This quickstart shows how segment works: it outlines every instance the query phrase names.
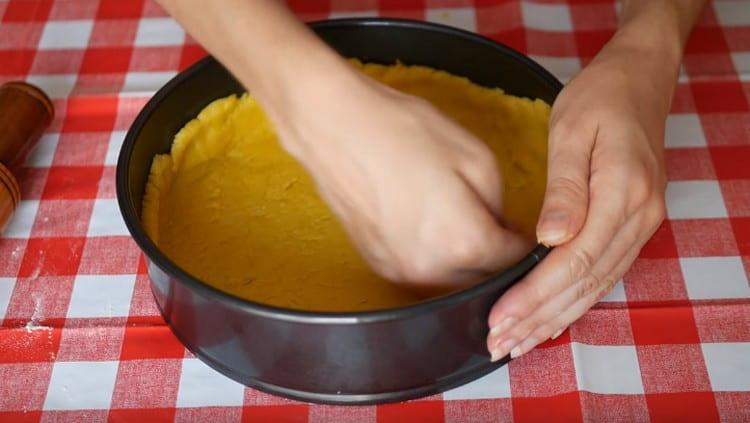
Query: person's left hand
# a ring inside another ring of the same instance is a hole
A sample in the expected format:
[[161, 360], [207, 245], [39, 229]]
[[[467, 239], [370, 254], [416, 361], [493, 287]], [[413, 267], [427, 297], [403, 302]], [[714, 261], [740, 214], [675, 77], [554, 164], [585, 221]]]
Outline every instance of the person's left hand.
[[494, 361], [506, 356], [518, 357], [548, 339], [556, 337], [603, 297], [626, 272], [643, 246], [659, 226], [665, 215], [664, 193], [666, 184], [663, 161], [663, 138], [665, 121], [670, 105], [678, 65], [666, 64], [659, 55], [634, 46], [622, 47], [612, 43], [563, 90], [554, 104], [550, 122], [548, 180], [546, 195], [537, 230], [538, 241], [556, 248], [523, 280], [509, 290], [494, 306], [489, 317], [490, 333], [486, 343]]

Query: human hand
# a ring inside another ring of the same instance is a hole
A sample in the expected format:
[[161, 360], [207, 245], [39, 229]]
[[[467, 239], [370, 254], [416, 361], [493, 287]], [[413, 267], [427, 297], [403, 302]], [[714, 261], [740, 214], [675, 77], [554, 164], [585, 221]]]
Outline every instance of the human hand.
[[305, 165], [315, 179], [319, 191], [341, 221], [354, 243], [375, 271], [391, 280], [411, 283], [422, 290], [440, 291], [462, 287], [515, 262], [531, 249], [531, 243], [503, 227], [500, 222], [502, 191], [501, 176], [494, 157], [488, 147], [422, 99], [401, 93], [378, 83], [352, 69], [345, 74], [300, 87], [299, 100], [303, 104], [294, 104], [271, 111], [272, 120], [285, 123], [276, 126], [284, 146]]
[[614, 42], [564, 88], [553, 106], [550, 123], [548, 177], [547, 191], [537, 230], [538, 241], [556, 248], [523, 280], [508, 291], [494, 306], [489, 317], [490, 333], [486, 343], [495, 361], [510, 353], [511, 357], [520, 356], [547, 339], [556, 337], [602, 298], [625, 273], [665, 216], [664, 192], [666, 184], [663, 161], [663, 143], [664, 123], [669, 109], [678, 63], [664, 63], [664, 59], [640, 48]]

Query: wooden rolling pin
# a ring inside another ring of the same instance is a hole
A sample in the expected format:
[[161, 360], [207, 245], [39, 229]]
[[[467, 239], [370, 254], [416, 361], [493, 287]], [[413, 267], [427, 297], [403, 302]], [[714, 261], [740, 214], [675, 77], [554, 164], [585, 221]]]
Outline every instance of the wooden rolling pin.
[[14, 173], [18, 171], [28, 155], [51, 122], [54, 116], [54, 109], [53, 104], [46, 94], [39, 88], [27, 83], [14, 81], [3, 84], [0, 88], [0, 233], [5, 230], [20, 200], [20, 189]]

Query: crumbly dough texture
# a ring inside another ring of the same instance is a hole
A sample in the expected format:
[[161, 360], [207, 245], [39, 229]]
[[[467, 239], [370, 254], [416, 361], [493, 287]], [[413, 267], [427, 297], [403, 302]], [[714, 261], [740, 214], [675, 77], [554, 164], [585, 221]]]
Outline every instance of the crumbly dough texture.
[[[316, 311], [359, 311], [397, 307], [422, 300], [415, 293], [378, 277], [356, 252], [338, 221], [320, 198], [308, 173], [281, 148], [273, 129], [258, 104], [248, 94], [219, 99], [211, 103], [176, 135], [170, 153], [154, 157], [143, 203], [143, 221], [148, 235], [169, 258], [189, 273], [211, 285], [236, 296], [261, 303], [289, 308]], [[550, 108], [545, 102], [506, 95], [501, 90], [480, 87], [463, 78], [425, 67], [397, 65], [389, 66], [352, 63], [373, 78], [398, 90], [424, 98], [489, 145], [498, 160], [504, 179], [504, 213], [507, 220], [527, 236], [532, 237], [543, 197], [546, 175], [546, 141]]]

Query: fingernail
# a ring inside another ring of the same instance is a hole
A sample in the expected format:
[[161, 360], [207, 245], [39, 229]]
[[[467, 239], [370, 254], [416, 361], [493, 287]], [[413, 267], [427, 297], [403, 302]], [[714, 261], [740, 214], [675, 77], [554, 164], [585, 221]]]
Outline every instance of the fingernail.
[[553, 340], [560, 336], [563, 332], [565, 329], [566, 328], [561, 328], [552, 335], [551, 338]]
[[517, 346], [513, 348], [510, 353], [510, 357], [513, 359], [520, 357], [522, 354], [520, 346]]
[[564, 241], [567, 236], [570, 218], [567, 212], [559, 210], [555, 210], [544, 215], [537, 228], [537, 237], [539, 242], [548, 245], [555, 244]]
[[517, 321], [517, 319], [513, 317], [507, 317], [497, 325], [490, 329], [490, 336], [496, 337], [505, 332], [513, 326]]
[[496, 361], [503, 357], [507, 355], [510, 350], [516, 346], [517, 342], [513, 339], [509, 339], [501, 343], [501, 344], [491, 351], [491, 361]]

